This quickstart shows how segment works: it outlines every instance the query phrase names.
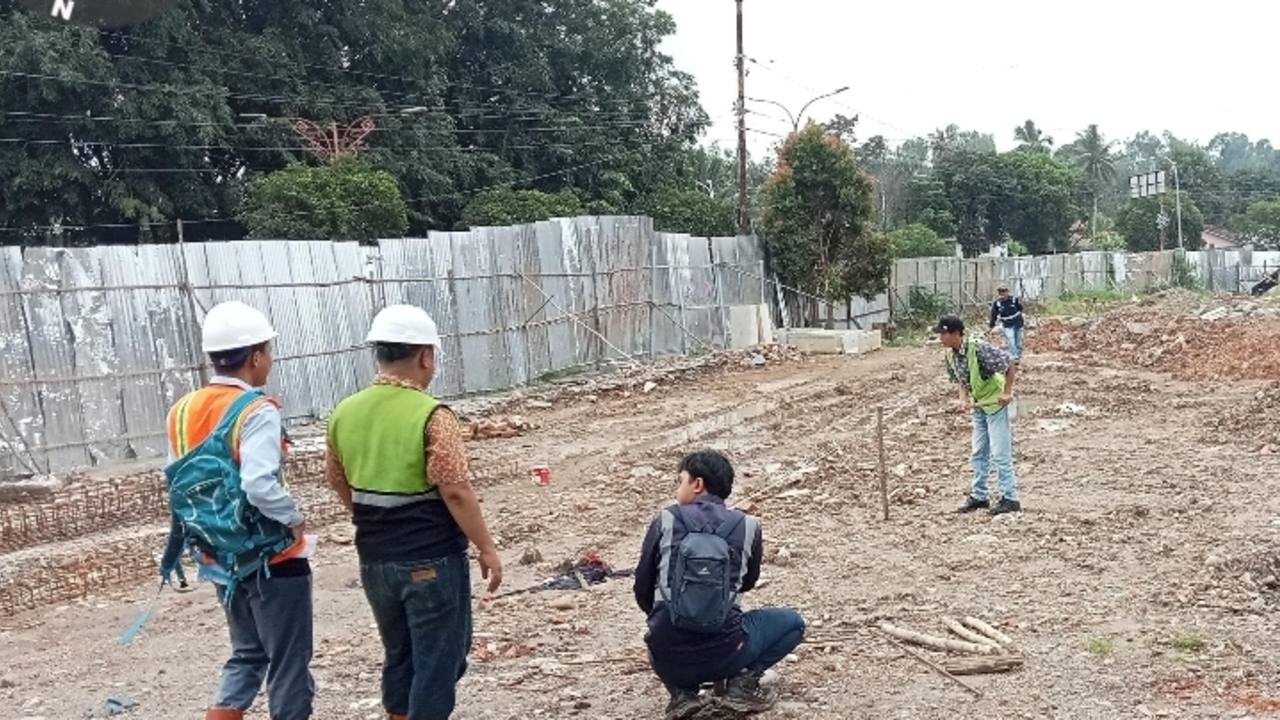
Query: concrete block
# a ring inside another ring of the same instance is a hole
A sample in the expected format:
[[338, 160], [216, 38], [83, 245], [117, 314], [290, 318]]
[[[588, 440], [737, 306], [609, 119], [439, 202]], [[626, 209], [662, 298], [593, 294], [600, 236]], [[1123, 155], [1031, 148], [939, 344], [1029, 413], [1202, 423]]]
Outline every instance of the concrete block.
[[882, 348], [882, 336], [879, 330], [827, 330], [807, 329], [793, 329], [786, 332], [784, 342], [807, 354], [863, 354]]

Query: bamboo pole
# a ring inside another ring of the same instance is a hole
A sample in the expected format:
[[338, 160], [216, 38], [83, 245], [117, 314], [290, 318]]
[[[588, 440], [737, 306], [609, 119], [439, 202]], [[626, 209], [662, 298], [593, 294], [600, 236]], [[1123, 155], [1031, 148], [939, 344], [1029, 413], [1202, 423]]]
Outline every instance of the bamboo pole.
[[1024, 656], [1017, 654], [1005, 654], [993, 656], [948, 659], [944, 664], [944, 668], [953, 675], [970, 675], [1008, 672], [1022, 667], [1025, 661]]
[[999, 644], [1004, 646], [1011, 647], [1015, 644], [1011, 638], [987, 623], [979, 619], [971, 617], [964, 617], [963, 623]]
[[940, 675], [969, 692], [979, 699], [984, 696], [981, 691], [956, 677], [945, 669], [932, 661], [898, 642], [890, 637], [886, 636], [886, 640], [916, 660]]
[[940, 651], [979, 655], [988, 655], [997, 652], [996, 646], [940, 638], [896, 627], [888, 623], [881, 623], [879, 627], [881, 631], [891, 636], [912, 644]]
[[995, 646], [999, 644], [995, 640], [991, 638], [969, 629], [957, 620], [950, 617], [945, 616], [940, 619], [946, 628], [965, 641], [983, 645], [990, 645]]

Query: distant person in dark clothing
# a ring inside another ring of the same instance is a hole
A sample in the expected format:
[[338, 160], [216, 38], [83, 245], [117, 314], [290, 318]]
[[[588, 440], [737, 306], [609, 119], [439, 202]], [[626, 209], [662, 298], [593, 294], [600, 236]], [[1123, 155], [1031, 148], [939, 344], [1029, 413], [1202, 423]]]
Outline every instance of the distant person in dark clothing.
[[1015, 363], [1020, 363], [1023, 350], [1024, 328], [1024, 319], [1023, 306], [1019, 298], [1011, 295], [1006, 285], [1000, 285], [997, 290], [997, 297], [991, 306], [989, 327], [994, 330], [998, 324], [1002, 327], [1007, 343], [1008, 351]]
[[[797, 612], [790, 609], [763, 609], [742, 613], [738, 602], [741, 594], [754, 588], [760, 575], [762, 534], [758, 519], [725, 506], [735, 477], [731, 463], [719, 452], [703, 451], [686, 456], [680, 464], [676, 496], [677, 503], [660, 512], [649, 527], [635, 576], [635, 597], [640, 608], [649, 616], [646, 638], [653, 669], [671, 694], [666, 720], [682, 720], [698, 714], [704, 704], [699, 694], [701, 684], [725, 682], [722, 704], [738, 712], [764, 712], [776, 704], [776, 694], [759, 683], [765, 671], [789, 655], [804, 638], [805, 624]], [[723, 589], [721, 614], [710, 626], [696, 626], [700, 612], [716, 606]], [[713, 582], [700, 584], [701, 576], [711, 576]]]
[[1272, 273], [1264, 275], [1263, 279], [1252, 287], [1251, 292], [1252, 296], [1258, 297], [1268, 292], [1280, 284], [1280, 270], [1277, 270]]

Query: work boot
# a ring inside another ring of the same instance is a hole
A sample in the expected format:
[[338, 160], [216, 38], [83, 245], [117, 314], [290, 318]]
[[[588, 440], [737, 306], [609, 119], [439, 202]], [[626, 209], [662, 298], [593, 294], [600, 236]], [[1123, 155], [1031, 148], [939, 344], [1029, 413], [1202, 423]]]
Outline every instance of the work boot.
[[980, 500], [968, 495], [965, 505], [956, 510], [956, 514], [966, 514], [974, 512], [978, 510], [984, 510], [990, 508], [988, 500]]
[[777, 693], [769, 688], [762, 687], [760, 683], [763, 673], [745, 671], [728, 680], [726, 691], [721, 701], [726, 706], [735, 711], [742, 713], [758, 713], [770, 710], [777, 702]]
[[1021, 512], [1021, 506], [1019, 501], [1005, 499], [1001, 499], [997, 505], [989, 511], [992, 516], [996, 516], [1004, 514]]
[[243, 720], [244, 716], [244, 711], [239, 709], [220, 707], [215, 707], [207, 709], [205, 720]]
[[704, 702], [697, 690], [672, 689], [670, 700], [665, 711], [665, 720], [687, 720], [695, 716], [704, 707]]

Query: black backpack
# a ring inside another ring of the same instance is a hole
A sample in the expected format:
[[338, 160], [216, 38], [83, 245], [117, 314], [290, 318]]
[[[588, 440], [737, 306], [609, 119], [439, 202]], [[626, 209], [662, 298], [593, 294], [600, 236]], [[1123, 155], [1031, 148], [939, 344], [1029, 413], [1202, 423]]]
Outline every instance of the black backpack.
[[728, 540], [745, 519], [744, 513], [734, 511], [715, 531], [693, 531], [685, 525], [677, 508], [670, 508], [675, 518], [687, 531], [680, 543], [673, 550], [675, 556], [674, 573], [671, 583], [671, 597], [668, 607], [673, 626], [699, 632], [716, 632], [722, 628], [734, 606], [737, 579], [732, 571], [732, 552]]

